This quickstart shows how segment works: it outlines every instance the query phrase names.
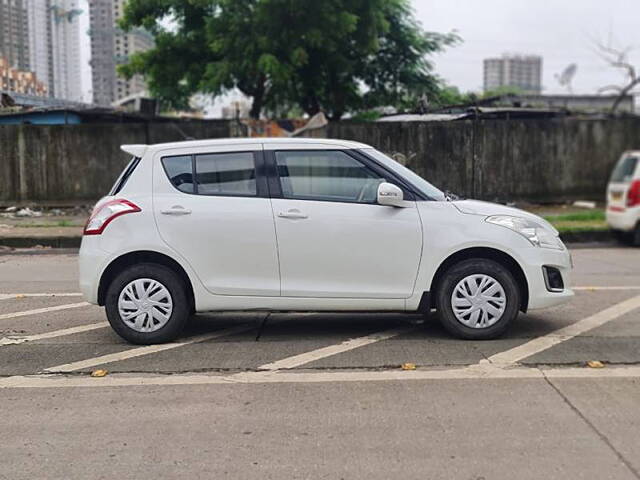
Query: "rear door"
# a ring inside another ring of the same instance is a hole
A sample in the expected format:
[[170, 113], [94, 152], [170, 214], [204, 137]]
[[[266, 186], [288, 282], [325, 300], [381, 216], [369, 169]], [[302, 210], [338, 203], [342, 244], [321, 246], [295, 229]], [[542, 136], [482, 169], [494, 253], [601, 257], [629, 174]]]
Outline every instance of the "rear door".
[[173, 249], [186, 259], [209, 291], [216, 294], [240, 295], [277, 296], [281, 293], [274, 224], [264, 171], [262, 144], [236, 145], [162, 151], [155, 155], [153, 175], [154, 214], [161, 237]]
[[[276, 224], [281, 276], [282, 295], [292, 297], [370, 298], [403, 299], [412, 295], [421, 257], [422, 243], [422, 230], [415, 202], [407, 202], [407, 208], [396, 208], [377, 204], [377, 186], [386, 179], [383, 173], [376, 171], [355, 153], [347, 150], [310, 150], [308, 144], [294, 145], [264, 144], [270, 171], [278, 173], [269, 177], [274, 180], [271, 188], [273, 211]], [[399, 300], [399, 308], [404, 304]]]
[[638, 157], [630, 154], [623, 154], [613, 171], [609, 182], [607, 194], [608, 208], [615, 211], [623, 211], [626, 209], [628, 196], [632, 182], [636, 177], [636, 173], [638, 166]]

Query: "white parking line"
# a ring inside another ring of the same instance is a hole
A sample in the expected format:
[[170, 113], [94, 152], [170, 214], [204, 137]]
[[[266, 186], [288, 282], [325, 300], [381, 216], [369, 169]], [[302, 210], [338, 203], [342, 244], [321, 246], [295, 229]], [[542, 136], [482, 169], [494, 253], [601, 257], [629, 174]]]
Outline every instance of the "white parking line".
[[36, 334], [27, 336], [18, 336], [18, 335], [6, 337], [0, 339], [0, 346], [21, 344], [22, 343], [52, 338], [90, 331], [109, 326], [108, 322], [100, 322], [91, 324], [84, 325], [57, 330], [40, 334]]
[[377, 342], [395, 337], [415, 330], [415, 327], [402, 327], [348, 340], [336, 345], [332, 345], [293, 356], [289, 357], [258, 367], [258, 370], [267, 370], [271, 371], [291, 369], [324, 358], [351, 350]]
[[8, 313], [4, 314], [0, 314], [0, 320], [38, 314], [69, 309], [82, 307], [90, 305], [89, 303], [85, 302], [78, 303], [74, 303], [36, 309], [24, 311]]
[[528, 342], [503, 352], [493, 355], [487, 359], [489, 363], [504, 364], [512, 364], [572, 338], [594, 328], [601, 326], [610, 321], [615, 319], [640, 307], [640, 295], [638, 295], [599, 312], [591, 316], [541, 337], [536, 338]]
[[241, 325], [193, 337], [178, 343], [170, 343], [145, 346], [131, 349], [115, 353], [87, 359], [75, 362], [47, 368], [43, 371], [51, 373], [64, 373], [71, 372], [91, 367], [156, 353], [188, 345], [242, 332], [250, 330], [256, 326]]
[[619, 366], [600, 369], [580, 368], [542, 368], [508, 367], [486, 364], [482, 366], [476, 366], [453, 369], [438, 369], [407, 371], [396, 370], [343, 372], [339, 371], [328, 371], [315, 373], [273, 372], [269, 371], [244, 373], [232, 375], [182, 375], [178, 374], [157, 376], [133, 376], [125, 374], [114, 374], [101, 378], [94, 378], [87, 376], [44, 375], [6, 377], [0, 379], [0, 388], [54, 388], [87, 387], [160, 386], [231, 384], [302, 383], [397, 381], [435, 380], [483, 380], [536, 379], [557, 379], [640, 378], [640, 366]]
[[0, 300], [13, 299], [17, 298], [32, 297], [73, 297], [82, 296], [82, 293], [68, 293], [63, 293], [0, 293]]
[[609, 291], [640, 290], [640, 286], [576, 286], [571, 288], [576, 291]]

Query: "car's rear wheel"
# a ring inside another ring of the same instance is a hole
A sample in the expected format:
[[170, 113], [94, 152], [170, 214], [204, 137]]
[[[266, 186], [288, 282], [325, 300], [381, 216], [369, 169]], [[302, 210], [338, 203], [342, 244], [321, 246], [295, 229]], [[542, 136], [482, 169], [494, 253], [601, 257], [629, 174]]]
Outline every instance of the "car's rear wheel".
[[521, 296], [518, 284], [509, 270], [497, 262], [487, 259], [469, 259], [456, 264], [445, 273], [436, 292], [436, 300], [440, 323], [454, 336], [465, 339], [493, 339], [503, 334], [509, 325], [517, 316], [520, 308]]
[[106, 313], [112, 328], [123, 338], [131, 343], [142, 344], [154, 344], [174, 340], [184, 328], [190, 313], [190, 307], [183, 282], [179, 276], [170, 269], [162, 265], [146, 263], [129, 267], [116, 276], [108, 288], [105, 300]]
[[638, 247], [640, 247], [640, 221], [639, 221], [635, 229], [633, 234], [632, 245]]

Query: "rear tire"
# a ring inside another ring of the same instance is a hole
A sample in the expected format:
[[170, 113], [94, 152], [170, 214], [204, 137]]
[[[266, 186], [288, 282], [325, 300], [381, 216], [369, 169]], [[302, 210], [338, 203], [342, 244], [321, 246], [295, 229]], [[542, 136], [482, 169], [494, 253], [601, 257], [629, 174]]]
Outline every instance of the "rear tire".
[[633, 231], [632, 241], [632, 245], [638, 247], [640, 247], [640, 221], [636, 226], [634, 233]]
[[476, 340], [493, 339], [502, 335], [518, 315], [521, 303], [521, 293], [518, 285], [510, 271], [497, 262], [486, 259], [469, 259], [452, 266], [443, 276], [436, 293], [436, 301], [440, 322], [448, 332], [458, 338]]
[[616, 241], [624, 245], [632, 245], [633, 243], [634, 232], [628, 232], [616, 230], [611, 230], [612, 234]]
[[191, 309], [184, 283], [180, 276], [166, 266], [150, 263], [145, 263], [132, 266], [119, 273], [108, 287], [105, 299], [106, 314], [110, 324], [119, 336], [132, 343], [148, 345], [167, 342], [175, 339], [182, 331], [190, 315]]

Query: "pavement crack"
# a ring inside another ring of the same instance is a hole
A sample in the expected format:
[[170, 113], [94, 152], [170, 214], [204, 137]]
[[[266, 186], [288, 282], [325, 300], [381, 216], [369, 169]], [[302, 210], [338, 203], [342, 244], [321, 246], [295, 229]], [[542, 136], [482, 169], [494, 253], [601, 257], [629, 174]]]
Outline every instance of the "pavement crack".
[[579, 416], [588, 427], [605, 443], [618, 458], [637, 479], [640, 480], [640, 473], [625, 457], [622, 453], [618, 451], [606, 435], [599, 430], [570, 400], [543, 372], [543, 377], [548, 385], [561, 397], [566, 405]]
[[256, 335], [255, 341], [258, 342], [262, 334], [263, 330], [266, 325], [267, 321], [271, 314], [270, 312], [265, 315], [258, 329], [258, 331]]

